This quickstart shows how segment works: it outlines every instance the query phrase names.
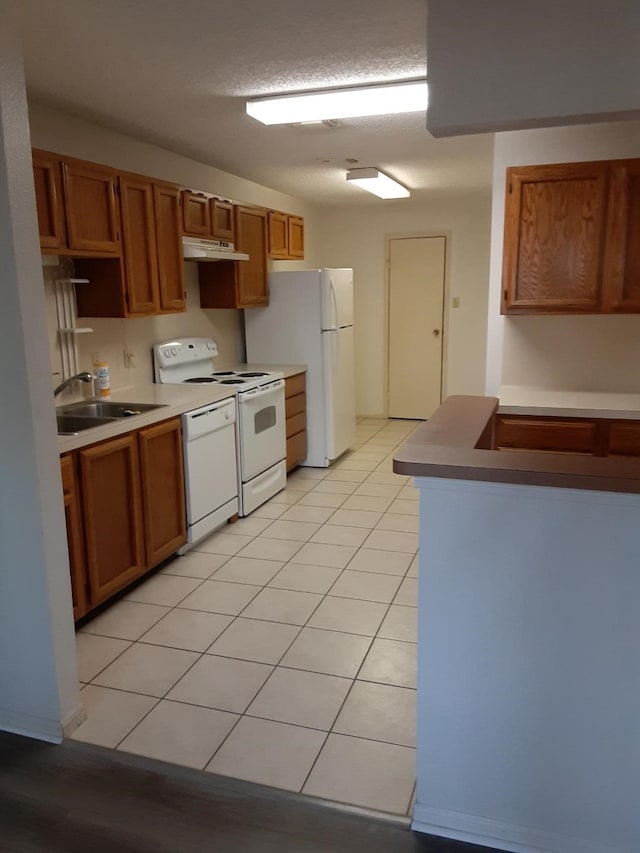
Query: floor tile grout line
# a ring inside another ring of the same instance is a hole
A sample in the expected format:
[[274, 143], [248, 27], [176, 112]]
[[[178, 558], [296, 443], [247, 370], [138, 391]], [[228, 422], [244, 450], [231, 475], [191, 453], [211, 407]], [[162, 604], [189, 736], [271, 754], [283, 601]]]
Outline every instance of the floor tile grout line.
[[[298, 722], [293, 722], [281, 720], [253, 713], [249, 713], [248, 709], [252, 703], [253, 699], [249, 702], [248, 708], [244, 712], [236, 711], [231, 711], [227, 708], [214, 707], [200, 704], [182, 699], [168, 698], [166, 696], [159, 697], [114, 687], [104, 688], [100, 685], [90, 685], [128, 695], [141, 697], [154, 700], [154, 705], [144, 715], [127, 733], [118, 743], [118, 746], [130, 734], [155, 707], [162, 702], [169, 702], [174, 704], [214, 711], [240, 717], [238, 718], [247, 717], [251, 719], [259, 719], [263, 720], [315, 731], [337, 734], [358, 739], [400, 746], [411, 749], [416, 749], [413, 745], [402, 744], [395, 741], [369, 737], [352, 733], [346, 734], [329, 729], [319, 728], [316, 726], [308, 725]], [[402, 690], [409, 690], [416, 693], [416, 688], [410, 688], [393, 685], [382, 685], [389, 686]], [[260, 689], [266, 685], [267, 679]], [[336, 716], [336, 721], [339, 714], [340, 710]], [[378, 683], [376, 682], [366, 682], [369, 683]], [[353, 680], [344, 678], [344, 680]], [[335, 725], [335, 721], [331, 725]]]
[[[365, 547], [367, 540], [374, 528], [364, 528], [369, 530], [366, 538], [362, 544], [357, 546], [350, 546], [355, 548], [354, 553], [345, 566], [341, 568], [339, 573], [335, 580], [324, 594], [320, 594], [321, 598], [316, 606], [307, 619], [303, 626], [294, 625], [299, 629], [275, 665], [271, 664], [272, 670], [247, 706], [244, 712], [238, 715], [238, 718], [227, 735], [205, 764], [204, 767], [208, 765], [239, 722], [245, 716], [253, 716], [246, 713], [251, 704], [269, 680], [278, 667], [298, 671], [313, 672], [310, 670], [305, 670], [292, 667], [284, 667], [281, 662], [291, 647], [298, 638], [311, 619], [324, 600], [330, 596], [329, 593], [333, 587], [338, 581], [348, 566], [360, 549]], [[231, 616], [232, 620], [204, 652], [199, 652], [192, 650], [184, 650], [199, 655], [188, 668], [165, 693], [162, 697], [152, 697], [158, 699], [149, 710], [143, 719], [162, 701], [170, 701], [174, 702], [178, 700], [167, 699], [168, 694], [175, 686], [190, 670], [198, 661], [202, 659], [204, 654], [210, 654], [209, 650], [220, 637], [240, 618], [248, 618], [242, 616], [246, 609], [260, 593], [261, 590], [268, 588], [268, 584], [275, 578], [277, 574], [281, 571], [290, 563], [295, 560], [295, 556], [305, 543], [302, 543], [298, 549], [291, 556], [288, 560], [284, 561], [284, 565], [279, 569], [277, 573], [265, 583], [261, 584], [253, 584], [260, 588], [251, 599], [238, 614], [221, 614]], [[169, 610], [159, 618], [156, 622], [143, 632], [143, 633], [137, 640], [129, 641], [129, 645], [110, 663], [112, 663], [133, 645], [133, 643], [139, 642], [143, 645], [154, 645], [158, 648], [159, 644], [144, 643], [143, 637], [147, 633], [175, 609], [191, 609], [189, 608], [181, 608], [180, 606], [186, 598], [202, 586], [206, 580], [210, 580], [214, 578], [217, 572], [224, 567], [229, 560], [238, 555], [239, 551], [234, 554], [230, 554], [214, 555], [219, 557], [221, 556], [226, 558], [223, 563], [219, 566], [206, 578], [190, 578], [193, 580], [200, 580], [200, 583], [188, 593], [173, 606], [165, 605], [160, 605], [169, 607]], [[356, 676], [352, 678], [343, 676], [329, 676], [344, 678], [351, 681], [350, 687], [333, 721], [331, 728], [327, 734], [313, 764], [312, 769], [323, 749], [329, 736], [346, 701], [352, 690], [356, 680], [365, 680], [357, 678], [367, 658], [375, 640], [379, 638], [381, 627], [396, 599], [397, 591], [392, 601], [387, 604], [385, 614], [380, 623], [373, 636], [369, 635], [356, 634], [352, 636], [366, 636], [369, 641], [367, 652], [363, 658], [357, 672]], [[353, 493], [371, 478], [375, 473], [386, 473], [386, 471], [380, 471], [380, 467], [383, 463], [381, 461], [380, 465], [377, 465], [367, 471], [367, 476], [363, 479], [348, 481], [346, 480], [341, 482], [350, 482], [354, 483], [354, 488], [350, 493], [345, 495], [342, 501], [338, 507], [332, 507], [333, 512], [322, 522], [320, 522], [319, 531], [325, 524], [330, 524], [332, 518]], [[300, 491], [300, 495], [293, 503], [284, 505], [289, 508], [298, 504], [303, 498], [311, 493], [319, 483], [324, 481], [327, 478], [308, 478], [314, 480], [314, 485], [309, 489]], [[239, 550], [241, 551], [257, 538], [260, 536], [265, 535], [267, 531], [280, 516], [276, 519], [267, 519], [270, 523], [261, 531], [257, 534], [249, 536], [249, 542], [245, 543]], [[409, 478], [403, 479], [403, 483], [384, 511], [382, 511], [382, 515], [389, 511], [389, 507], [392, 505], [393, 501], [399, 499], [398, 496], [402, 490], [407, 484]], [[403, 575], [386, 575], [401, 578], [400, 584], [398, 590], [408, 575], [412, 563], [415, 556], [414, 554], [408, 566]], [[122, 742], [142, 721], [141, 719], [116, 746], [116, 749]], [[341, 633], [350, 634], [350, 632], [324, 628], [319, 630], [330, 630], [336, 633]], [[98, 677], [110, 664], [107, 664], [104, 668], [97, 673], [94, 678]], [[395, 449], [391, 448], [384, 461], [393, 454]], [[307, 776], [300, 790], [302, 790], [308, 781], [309, 773]], [[406, 688], [401, 685], [387, 685], [405, 689], [414, 689], [412, 688]], [[384, 426], [374, 434], [375, 435], [384, 430]], [[288, 510], [286, 507], [280, 515], [284, 515]], [[374, 739], [365, 739], [383, 743], [386, 741], [377, 741]], [[233, 659], [226, 656], [219, 656], [228, 659]], [[405, 641], [402, 640], [398, 641], [408, 643], [412, 641]], [[279, 623], [275, 622], [274, 624], [290, 624], [288, 623]], [[212, 552], [201, 551], [200, 553], [210, 553]], [[385, 682], [370, 682], [373, 683], [380, 683], [385, 684]], [[350, 599], [353, 600], [368, 600], [366, 599]], [[165, 648], [176, 648], [173, 646], [169, 646]], [[361, 447], [367, 445], [365, 441]], [[149, 602], [135, 602], [145, 604]], [[232, 581], [218, 581], [221, 582], [234, 582]], [[238, 713], [228, 711], [225, 713]], [[399, 606], [411, 606], [409, 605], [396, 605]], [[199, 612], [211, 612], [209, 611], [196, 611]], [[259, 621], [271, 621], [269, 620], [256, 620]], [[121, 691], [124, 692], [129, 692], [133, 693], [133, 691]], [[332, 543], [320, 543], [323, 544], [334, 544]], [[133, 694], [136, 695], [147, 695], [145, 694]], [[385, 549], [374, 549], [384, 551]], [[386, 573], [375, 573], [383, 575]], [[398, 514], [408, 514], [406, 513], [395, 513]], [[278, 589], [276, 586], [271, 589]], [[297, 591], [305, 592], [301, 590], [293, 590]], [[92, 679], [89, 683], [94, 683]], [[393, 531], [396, 532], [405, 532], [403, 531]], [[109, 689], [118, 689], [116, 688], [106, 688]], [[207, 707], [205, 706], [196, 706], [197, 707]], [[325, 494], [331, 494], [330, 491]], [[342, 492], [336, 493], [342, 495]], [[102, 685], [93, 685], [97, 687]], [[355, 735], [346, 735], [356, 737]], [[385, 602], [376, 602], [379, 603], [387, 603]], [[402, 746], [400, 743], [396, 745]], [[341, 596], [338, 598], [345, 598]]]

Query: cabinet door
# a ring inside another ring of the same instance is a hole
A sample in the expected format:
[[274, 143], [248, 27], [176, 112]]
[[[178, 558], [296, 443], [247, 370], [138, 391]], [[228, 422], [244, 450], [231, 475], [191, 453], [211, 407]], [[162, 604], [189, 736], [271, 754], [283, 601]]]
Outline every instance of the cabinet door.
[[156, 313], [159, 309], [159, 299], [157, 243], [155, 224], [153, 185], [148, 179], [130, 175], [121, 175], [119, 179], [123, 237], [123, 245], [126, 281], [127, 307], [129, 315], [147, 315]]
[[251, 260], [237, 262], [237, 307], [244, 307], [263, 306], [268, 304], [267, 266], [267, 218], [266, 209], [241, 206], [236, 206], [236, 242], [238, 250], [249, 254]]
[[61, 159], [45, 151], [33, 150], [33, 169], [40, 242], [41, 249], [57, 249], [66, 247], [66, 236], [62, 182]]
[[74, 466], [74, 458], [71, 454], [60, 459], [64, 502], [73, 604], [74, 619], [78, 621], [88, 610], [88, 595], [82, 519], [77, 483]]
[[138, 435], [139, 439], [141, 466], [142, 500], [144, 509], [146, 562], [149, 567], [154, 566], [178, 550], [186, 542], [186, 518], [180, 420], [174, 419], [140, 431]]
[[202, 193], [196, 193], [185, 189], [182, 193], [183, 233], [188, 235], [207, 238], [212, 237], [211, 211], [208, 196]]
[[507, 192], [505, 224], [502, 313], [593, 313], [601, 310], [601, 278], [604, 249], [608, 170], [607, 162], [535, 166], [507, 169]]
[[154, 187], [154, 201], [157, 245], [160, 310], [164, 313], [186, 311], [186, 303], [184, 285], [184, 265], [182, 256], [180, 196], [180, 189], [172, 184], [156, 183]]
[[92, 607], [105, 600], [144, 573], [146, 566], [144, 557], [143, 520], [140, 491], [139, 457], [137, 447], [137, 435], [133, 433], [79, 451], [83, 510], [90, 592], [90, 603]]
[[287, 258], [289, 254], [288, 249], [288, 215], [274, 211], [268, 211], [268, 252], [270, 257], [279, 258]]
[[82, 161], [69, 160], [63, 162], [63, 169], [69, 249], [81, 252], [89, 252], [107, 254], [116, 254], [120, 252], [119, 228], [117, 208], [115, 198], [115, 171], [110, 168]]
[[607, 455], [629, 456], [640, 457], [640, 422], [630, 420], [625, 421], [617, 421], [611, 422], [609, 430], [609, 438], [607, 451]]
[[304, 218], [295, 216], [288, 216], [288, 249], [289, 257], [299, 259], [304, 258]]
[[596, 422], [579, 419], [548, 419], [536, 417], [514, 416], [501, 415], [496, 418], [495, 444], [497, 449], [589, 454], [595, 453], [598, 445]]
[[604, 298], [606, 310], [617, 312], [640, 313], [640, 242], [637, 237], [640, 232], [640, 159], [614, 162], [611, 165], [611, 180], [608, 211], [607, 234], [604, 276]]
[[235, 242], [235, 226], [234, 207], [232, 203], [216, 199], [212, 199], [211, 204], [212, 236], [216, 239], [232, 242]]

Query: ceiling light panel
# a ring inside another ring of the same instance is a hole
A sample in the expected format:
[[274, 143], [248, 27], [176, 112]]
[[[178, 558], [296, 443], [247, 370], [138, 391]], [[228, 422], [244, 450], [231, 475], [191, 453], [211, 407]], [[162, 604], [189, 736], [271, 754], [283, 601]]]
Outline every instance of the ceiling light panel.
[[370, 116], [426, 111], [428, 99], [428, 87], [425, 80], [319, 91], [254, 99], [246, 102], [246, 113], [266, 125]]
[[346, 177], [347, 181], [354, 184], [367, 191], [383, 199], [405, 198], [410, 196], [410, 191], [404, 186], [376, 168], [370, 167], [348, 170]]

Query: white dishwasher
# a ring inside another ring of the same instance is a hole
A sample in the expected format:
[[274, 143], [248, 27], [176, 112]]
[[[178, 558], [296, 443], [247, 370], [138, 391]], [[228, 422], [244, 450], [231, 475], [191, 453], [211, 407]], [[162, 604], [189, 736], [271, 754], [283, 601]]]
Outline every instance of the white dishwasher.
[[184, 459], [187, 523], [187, 543], [180, 553], [183, 553], [238, 512], [238, 486], [236, 456], [236, 399], [232, 398], [215, 403], [182, 414], [183, 453]]

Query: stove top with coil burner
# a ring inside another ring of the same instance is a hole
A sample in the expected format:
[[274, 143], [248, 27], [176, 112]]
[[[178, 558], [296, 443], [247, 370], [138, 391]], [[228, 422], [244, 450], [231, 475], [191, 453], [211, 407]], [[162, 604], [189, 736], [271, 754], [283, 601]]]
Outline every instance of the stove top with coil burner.
[[180, 383], [203, 384], [210, 383], [232, 386], [241, 393], [259, 388], [283, 377], [282, 371], [250, 371], [240, 366], [233, 369], [215, 370], [214, 360], [218, 354], [217, 344], [212, 339], [202, 338], [182, 338], [155, 345], [153, 349], [154, 359], [154, 378], [156, 382], [175, 384]]

